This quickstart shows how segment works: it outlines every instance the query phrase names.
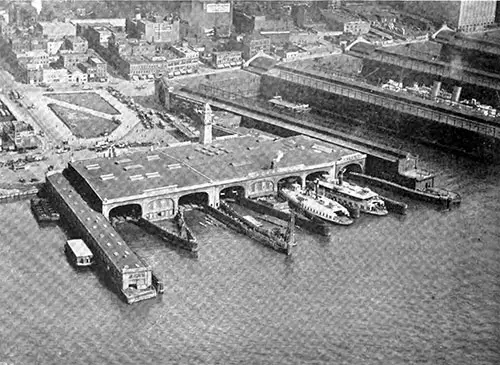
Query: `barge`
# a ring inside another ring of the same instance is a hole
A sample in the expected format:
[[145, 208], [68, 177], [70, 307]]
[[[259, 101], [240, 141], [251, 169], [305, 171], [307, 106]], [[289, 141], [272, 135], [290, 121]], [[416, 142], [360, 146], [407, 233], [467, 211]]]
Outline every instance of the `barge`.
[[357, 181], [361, 181], [367, 183], [383, 188], [414, 199], [441, 205], [445, 205], [448, 209], [454, 206], [459, 206], [461, 202], [461, 197], [458, 193], [434, 187], [421, 190], [412, 189], [387, 180], [363, 174], [362, 173], [350, 172], [349, 177]]
[[204, 209], [209, 214], [223, 223], [230, 228], [238, 232], [242, 233], [255, 240], [279, 252], [288, 255], [292, 255], [292, 249], [295, 245], [295, 236], [294, 232], [295, 224], [295, 217], [293, 213], [284, 234], [280, 228], [270, 229], [262, 228], [250, 219], [246, 218], [237, 212], [224, 202], [221, 200], [219, 209], [205, 205]]
[[38, 222], [57, 222], [60, 218], [60, 214], [53, 208], [48, 199], [38, 198], [32, 198], [30, 201], [31, 209], [34, 215]]
[[180, 210], [175, 217], [174, 222], [177, 228], [177, 232], [174, 232], [146, 219], [142, 218], [132, 220], [132, 222], [144, 229], [149, 233], [156, 235], [164, 241], [175, 246], [189, 251], [194, 253], [198, 253], [198, 245], [196, 237], [192, 233], [188, 226], [186, 224], [182, 213]]
[[[275, 217], [284, 221], [290, 221], [292, 212], [291, 214], [275, 208], [272, 204], [265, 200], [257, 200], [239, 197], [237, 201], [241, 205], [250, 209], [258, 213]], [[324, 236], [330, 236], [331, 232], [331, 226], [322, 220], [314, 218], [310, 219], [297, 213], [293, 213], [296, 216], [295, 221], [296, 225], [310, 232]]]

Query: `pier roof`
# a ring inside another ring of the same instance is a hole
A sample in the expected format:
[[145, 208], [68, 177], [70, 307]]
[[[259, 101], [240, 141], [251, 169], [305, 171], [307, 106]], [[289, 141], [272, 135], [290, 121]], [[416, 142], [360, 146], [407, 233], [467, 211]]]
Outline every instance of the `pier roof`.
[[73, 162], [69, 164], [81, 175], [100, 198], [109, 200], [132, 196], [155, 195], [157, 191], [167, 190], [171, 191], [188, 190], [192, 188], [253, 179], [269, 174], [271, 164], [281, 151], [283, 156], [277, 165], [276, 174], [294, 170], [299, 172], [319, 165], [332, 166], [343, 156], [355, 154], [352, 150], [332, 145], [304, 136], [275, 139], [261, 135], [248, 135], [240, 137], [221, 140], [215, 140], [211, 145], [185, 144], [145, 153], [137, 153], [110, 158], [102, 158]]

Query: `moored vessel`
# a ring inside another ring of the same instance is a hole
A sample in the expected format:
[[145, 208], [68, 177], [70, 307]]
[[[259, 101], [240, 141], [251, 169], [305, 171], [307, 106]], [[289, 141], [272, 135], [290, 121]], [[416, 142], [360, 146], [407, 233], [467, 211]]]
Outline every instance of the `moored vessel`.
[[345, 207], [358, 209], [362, 212], [368, 214], [380, 216], [384, 216], [388, 214], [388, 211], [382, 198], [377, 193], [366, 187], [362, 187], [345, 181], [341, 178], [337, 180], [326, 181], [322, 180], [318, 180], [314, 182], [314, 189], [316, 189], [318, 194], [326, 196], [326, 197], [336, 201]]
[[46, 199], [36, 198], [32, 198], [30, 201], [32, 211], [36, 219], [40, 222], [57, 222], [60, 218], [60, 214], [51, 206], [50, 202]]
[[349, 225], [353, 223], [353, 219], [351, 218], [348, 210], [343, 206], [337, 202], [324, 196], [315, 195], [313, 192], [307, 190], [305, 191], [301, 189], [300, 185], [296, 184], [292, 184], [289, 188], [281, 188], [280, 193], [284, 198], [288, 200], [291, 205], [299, 210], [299, 212], [305, 215], [309, 218], [315, 217], [339, 225]]
[[349, 174], [349, 178], [368, 183], [397, 193], [411, 198], [436, 204], [440, 204], [450, 208], [453, 206], [459, 206], [461, 202], [461, 197], [459, 193], [434, 187], [430, 187], [423, 190], [412, 189], [388, 180], [360, 173], [350, 172]]
[[249, 219], [236, 211], [223, 201], [221, 201], [219, 209], [206, 205], [204, 210], [229, 227], [277, 251], [288, 255], [292, 255], [292, 248], [296, 246], [295, 239], [295, 215], [291, 213], [286, 232], [279, 228], [269, 229], [264, 228], [254, 219]]
[[[288, 202], [285, 202], [286, 206], [282, 207], [285, 209], [278, 209], [278, 204], [273, 204], [270, 198], [266, 198], [250, 199], [242, 197], [238, 197], [238, 203], [249, 208], [250, 209], [261, 214], [272, 216], [284, 221], [290, 221], [291, 217], [291, 213], [289, 213], [289, 209]], [[331, 232], [331, 225], [323, 220], [315, 218], [309, 218], [295, 212], [292, 214], [296, 214], [295, 221], [296, 225], [311, 232], [325, 236], [330, 236]]]
[[68, 258], [73, 265], [77, 267], [85, 267], [90, 266], [94, 263], [94, 259], [93, 255], [91, 251], [82, 239], [72, 239], [68, 240], [65, 246], [65, 252]]

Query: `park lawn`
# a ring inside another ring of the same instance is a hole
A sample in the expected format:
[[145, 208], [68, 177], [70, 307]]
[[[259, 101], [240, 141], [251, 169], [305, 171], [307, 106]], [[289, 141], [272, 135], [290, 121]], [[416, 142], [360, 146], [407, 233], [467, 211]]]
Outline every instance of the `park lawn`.
[[95, 111], [104, 113], [112, 115], [118, 115], [121, 113], [98, 94], [93, 92], [78, 92], [76, 93], [63, 93], [45, 94], [45, 96], [81, 107], [90, 109]]
[[71, 131], [77, 138], [94, 138], [99, 137], [111, 132], [118, 127], [119, 123], [116, 123], [110, 120], [95, 116], [91, 114], [67, 108], [60, 105], [51, 103], [47, 105], [56, 115]]

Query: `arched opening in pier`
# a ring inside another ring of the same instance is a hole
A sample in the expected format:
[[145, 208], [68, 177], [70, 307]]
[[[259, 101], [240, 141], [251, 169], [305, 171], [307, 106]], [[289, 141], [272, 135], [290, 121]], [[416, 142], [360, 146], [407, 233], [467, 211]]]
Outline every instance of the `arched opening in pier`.
[[342, 172], [344, 176], [345, 177], [346, 177], [352, 172], [359, 173], [363, 173], [363, 171], [362, 166], [356, 163], [354, 163], [346, 166], [341, 169], [339, 169], [337, 173], [337, 178]]
[[220, 191], [219, 197], [221, 200], [224, 199], [237, 199], [240, 197], [244, 197], [245, 195], [245, 191], [244, 187], [240, 186], [231, 186], [233, 187], [228, 187]]
[[318, 179], [320, 179], [325, 180], [326, 178], [329, 174], [327, 171], [319, 171], [311, 173], [310, 174], [306, 176], [306, 182], [313, 182]]
[[299, 176], [291, 176], [280, 179], [278, 182], [278, 190], [296, 183], [300, 185], [302, 184], [302, 178]]
[[207, 205], [209, 202], [209, 197], [208, 193], [204, 192], [199, 192], [197, 193], [193, 193], [185, 195], [179, 198], [178, 206], [193, 205]]
[[319, 171], [311, 173], [310, 174], [306, 176], [306, 187], [310, 189], [314, 187], [314, 184], [316, 180], [326, 180], [329, 174], [327, 171]]
[[109, 220], [112, 222], [117, 222], [124, 221], [128, 219], [138, 219], [142, 217], [142, 208], [140, 204], [129, 204], [127, 205], [119, 206], [112, 209], [109, 213]]

